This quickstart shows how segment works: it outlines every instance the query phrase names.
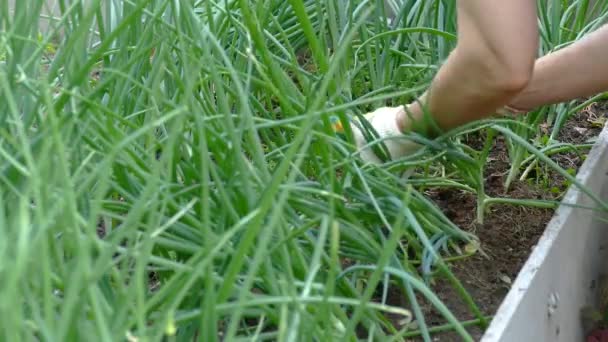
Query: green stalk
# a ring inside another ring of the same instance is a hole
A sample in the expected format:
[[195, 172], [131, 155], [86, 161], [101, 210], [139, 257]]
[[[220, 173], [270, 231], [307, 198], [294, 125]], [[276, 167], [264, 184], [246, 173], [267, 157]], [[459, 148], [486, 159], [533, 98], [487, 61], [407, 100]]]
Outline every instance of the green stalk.
[[490, 150], [494, 141], [494, 138], [496, 134], [496, 131], [492, 129], [489, 129], [487, 135], [485, 143], [479, 158], [480, 162], [479, 164], [480, 168], [479, 175], [480, 177], [477, 192], [477, 221], [480, 225], [484, 223], [484, 218], [486, 210], [487, 196], [484, 189], [485, 187], [485, 178], [484, 174], [485, 164], [488, 158]]

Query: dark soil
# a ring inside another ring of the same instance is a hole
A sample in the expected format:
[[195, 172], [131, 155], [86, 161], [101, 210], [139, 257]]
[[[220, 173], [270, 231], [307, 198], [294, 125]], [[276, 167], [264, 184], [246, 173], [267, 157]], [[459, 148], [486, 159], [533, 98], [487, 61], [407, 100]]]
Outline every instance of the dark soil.
[[[480, 238], [482, 252], [468, 258], [450, 264], [451, 270], [471, 295], [484, 315], [490, 316], [495, 313], [544, 230], [554, 213], [554, 209], [546, 209], [507, 205], [493, 205], [486, 214], [484, 224], [476, 224], [476, 195], [457, 190], [437, 189], [427, 193], [453, 222], [463, 229], [473, 232]], [[493, 197], [506, 197], [520, 199], [542, 199], [559, 200], [568, 184], [563, 177], [548, 169], [549, 175], [541, 182], [532, 178], [514, 182], [508, 192], [504, 191], [504, 183], [510, 164], [504, 140], [497, 139], [490, 155], [490, 160], [486, 167], [486, 192]], [[593, 104], [574, 116], [564, 125], [558, 138], [562, 142], [581, 144], [598, 135], [605, 121], [608, 104], [599, 105]], [[435, 292], [460, 321], [475, 319], [471, 311], [448, 282], [440, 279], [433, 288]], [[551, 157], [563, 168], [570, 168], [576, 171], [583, 161], [588, 149], [580, 155], [574, 152], [562, 153]], [[426, 312], [426, 319], [429, 326], [445, 325], [446, 321], [430, 304], [423, 308]], [[459, 336], [453, 332], [433, 335], [435, 341], [460, 341]], [[473, 325], [467, 329], [477, 341], [482, 337], [483, 331], [480, 327]], [[473, 138], [467, 143], [474, 147], [481, 145]], [[550, 127], [544, 127], [548, 132]]]
[[[511, 283], [515, 278], [544, 230], [553, 213], [553, 209], [544, 209], [505, 205], [494, 205], [486, 215], [484, 224], [477, 224], [475, 220], [476, 200], [474, 195], [453, 191], [442, 191], [441, 198], [437, 203], [448, 212], [455, 223], [464, 229], [474, 232], [480, 239], [482, 252], [471, 257], [451, 264], [452, 271], [471, 295], [482, 312], [488, 316], [494, 313], [509, 290]], [[467, 320], [475, 318], [449, 283], [441, 281], [434, 288], [436, 293], [460, 320]], [[534, 198], [543, 198], [542, 194], [526, 184], [517, 182], [508, 197], [525, 199]], [[426, 310], [431, 313], [428, 317], [430, 326], [446, 323], [443, 317], [432, 311], [430, 305]], [[469, 330], [477, 339], [484, 332], [478, 327], [473, 327]], [[448, 335], [436, 341], [458, 341]], [[497, 177], [495, 181], [500, 188], [502, 177]], [[496, 188], [489, 188], [494, 192], [498, 192]]]

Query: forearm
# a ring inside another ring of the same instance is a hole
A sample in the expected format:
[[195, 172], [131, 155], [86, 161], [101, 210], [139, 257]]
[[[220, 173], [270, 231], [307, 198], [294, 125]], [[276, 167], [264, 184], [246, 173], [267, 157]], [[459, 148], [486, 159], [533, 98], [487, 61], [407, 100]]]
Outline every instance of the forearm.
[[562, 102], [596, 94], [608, 90], [608, 25], [605, 25], [598, 30], [567, 47], [545, 56], [537, 60], [530, 83], [508, 104], [514, 108], [524, 110], [530, 110], [540, 106]]
[[531, 77], [538, 47], [538, 31], [535, 2], [527, 0], [459, 0], [458, 5], [458, 45], [439, 70], [430, 87], [421, 99], [407, 106], [413, 116], [413, 120], [403, 119], [403, 130], [413, 129], [425, 131], [416, 125], [422, 121], [423, 111], [429, 114], [443, 132], [464, 124], [490, 115], [506, 104], [518, 93], [524, 89]]
[[[490, 75], [497, 70], [487, 70], [493, 67], [486, 67], [484, 62], [479, 60], [485, 56], [477, 56], [467, 52], [461, 53], [458, 46], [449, 57], [446, 62], [440, 69], [426, 93], [419, 99], [406, 107], [411, 113], [413, 120], [402, 120], [411, 125], [422, 122], [422, 117], [424, 110], [430, 115], [441, 130], [445, 131], [494, 113], [496, 109], [510, 101], [525, 85], [525, 81], [509, 80], [507, 74], [503, 77]], [[413, 127], [401, 127], [405, 130]]]

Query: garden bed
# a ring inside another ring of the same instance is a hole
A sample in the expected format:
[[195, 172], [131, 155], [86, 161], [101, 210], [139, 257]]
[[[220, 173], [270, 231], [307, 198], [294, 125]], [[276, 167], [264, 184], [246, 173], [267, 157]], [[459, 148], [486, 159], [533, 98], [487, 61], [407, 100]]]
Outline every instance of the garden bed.
[[[37, 18], [57, 2], [38, 0], [17, 8], [14, 18], [3, 16], [0, 44], [1, 118], [5, 124], [0, 134], [0, 223], [0, 240], [17, 242], [0, 246], [6, 262], [1, 264], [6, 284], [0, 294], [3, 340], [77, 339], [134, 340], [348, 340], [357, 336], [367, 340], [415, 339], [430, 332], [433, 340], [460, 340], [469, 333], [477, 340], [485, 333], [478, 317], [498, 315], [488, 333], [518, 331], [515, 318], [530, 322], [529, 316], [517, 315], [528, 302], [543, 308], [536, 318], [545, 316], [546, 298], [524, 302], [515, 284], [530, 280], [528, 263], [533, 247], [547, 241], [546, 229], [571, 181], [606, 119], [605, 108], [594, 103], [573, 116], [572, 103], [539, 109], [520, 120], [488, 120], [447, 140], [439, 139], [409, 163], [380, 167], [361, 164], [341, 137], [332, 135], [329, 117], [363, 113], [377, 107], [412, 101], [455, 45], [455, 4], [448, 2], [410, 2], [401, 22], [389, 20], [364, 4], [304, 1], [264, 2], [252, 9], [247, 1], [231, 2], [229, 6], [168, 2], [109, 2], [57, 7], [60, 19], [46, 31]], [[545, 36], [558, 38], [540, 41], [542, 54], [564, 46], [595, 26], [578, 16], [587, 7], [584, 2], [564, 8], [540, 5], [539, 13], [553, 13], [539, 18]], [[584, 145], [578, 153], [550, 154], [563, 145], [555, 141]], [[403, 168], [413, 165], [421, 171], [408, 180], [399, 176]], [[547, 166], [546, 153], [561, 166], [559, 173]], [[565, 127], [543, 124], [565, 119]], [[571, 13], [577, 13], [576, 23], [567, 23]], [[538, 283], [534, 290], [547, 291], [544, 283]], [[572, 329], [560, 324], [563, 337]], [[570, 284], [548, 276], [554, 284]]]
[[[475, 233], [480, 239], [482, 252], [452, 264], [452, 270], [473, 297], [484, 314], [491, 316], [495, 314], [511, 289], [520, 272], [554, 216], [556, 210], [552, 209], [505, 205], [494, 205], [489, 211], [483, 224], [476, 223], [476, 197], [472, 194], [455, 190], [439, 189], [427, 193], [452, 221], [464, 229]], [[486, 173], [486, 188], [489, 195], [508, 198], [554, 200], [559, 199], [567, 187], [563, 177], [552, 172], [546, 177], [551, 181], [538, 184], [530, 178], [525, 181], [517, 181], [506, 194], [503, 185], [510, 166], [509, 159], [503, 140], [497, 139], [491, 153], [491, 158]], [[593, 104], [571, 118], [561, 132], [560, 141], [579, 144], [598, 136], [602, 130], [601, 125], [607, 115], [606, 104]], [[446, 282], [439, 282], [432, 288], [460, 320], [475, 322], [474, 317], [452, 287]], [[584, 161], [572, 152], [554, 155], [552, 159], [565, 169], [574, 169], [578, 171]], [[429, 326], [441, 326], [446, 323], [444, 318], [427, 306]], [[459, 339], [458, 335], [448, 331], [434, 335], [436, 341], [451, 341]], [[472, 336], [478, 341], [483, 335], [485, 330], [472, 323], [468, 329]], [[498, 341], [493, 337], [487, 336], [486, 341]], [[533, 322], [534, 317], [526, 317], [523, 319]], [[475, 146], [478, 142], [471, 140], [468, 144]], [[500, 339], [508, 342], [513, 339]], [[575, 312], [579, 308], [572, 308]]]

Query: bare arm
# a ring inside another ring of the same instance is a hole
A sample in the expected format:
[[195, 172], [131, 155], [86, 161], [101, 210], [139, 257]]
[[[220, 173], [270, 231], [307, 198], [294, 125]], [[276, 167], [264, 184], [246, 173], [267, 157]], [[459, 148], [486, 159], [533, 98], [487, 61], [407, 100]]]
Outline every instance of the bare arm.
[[531, 81], [526, 88], [509, 103], [511, 107], [522, 110], [530, 110], [536, 107], [575, 99], [580, 97], [589, 96], [608, 90], [608, 25], [605, 25], [596, 31], [567, 47], [545, 56], [537, 60]]
[[[458, 0], [458, 44], [439, 71], [425, 94], [417, 101], [407, 106], [383, 107], [367, 114], [367, 118], [383, 137], [393, 136], [411, 130], [427, 133], [428, 129], [423, 118], [422, 104], [442, 131], [446, 131], [466, 123], [490, 116], [507, 106], [525, 111], [538, 106], [570, 100], [608, 90], [608, 25], [563, 49], [538, 59], [536, 55], [538, 49], [537, 14], [534, 0]], [[418, 146], [411, 141], [393, 140], [387, 142], [391, 156], [395, 158], [413, 152]], [[375, 162], [381, 162], [373, 153], [364, 148], [363, 159]], [[360, 148], [369, 142], [355, 129], [355, 140]]]
[[[458, 5], [458, 34], [459, 40], [456, 47], [435, 77], [430, 87], [420, 100], [442, 130], [448, 130], [468, 122], [493, 114], [499, 108], [511, 101], [513, 97], [526, 87], [531, 77], [538, 47], [538, 34], [536, 5], [534, 1], [526, 0], [459, 0]], [[419, 121], [422, 114], [421, 106], [417, 101], [407, 107], [412, 114], [415, 122]], [[397, 123], [402, 131], [412, 128], [412, 121], [405, 118], [403, 113], [397, 117]]]

